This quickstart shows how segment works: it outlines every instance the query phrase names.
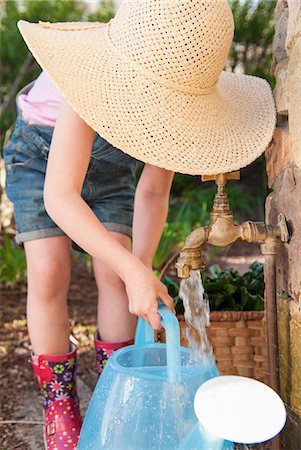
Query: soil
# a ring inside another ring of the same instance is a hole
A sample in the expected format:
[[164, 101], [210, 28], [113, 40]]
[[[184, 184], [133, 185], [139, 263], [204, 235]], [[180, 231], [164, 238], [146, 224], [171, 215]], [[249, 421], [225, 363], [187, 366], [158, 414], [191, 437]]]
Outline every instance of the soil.
[[[32, 423], [25, 424], [7, 423], [16, 419], [21, 402], [26, 392], [34, 390], [38, 393], [38, 386], [33, 375], [28, 360], [31, 349], [27, 332], [26, 321], [26, 290], [0, 290], [1, 304], [0, 315], [1, 319], [0, 340], [0, 361], [1, 367], [0, 376], [1, 392], [0, 415], [0, 450], [11, 450], [15, 449], [30, 450], [41, 450], [28, 447], [14, 435], [16, 427], [18, 427], [18, 436], [30, 432], [32, 428]], [[76, 264], [73, 264], [72, 280], [68, 299], [72, 334], [78, 343], [78, 375], [91, 390], [95, 387], [97, 377], [95, 355], [93, 348], [93, 334], [95, 327], [97, 296], [97, 291], [93, 276], [88, 270], [84, 262], [76, 259]]]
[[[38, 394], [38, 387], [28, 361], [29, 354], [31, 349], [27, 333], [26, 320], [26, 290], [25, 288], [18, 290], [0, 290], [1, 302], [0, 358], [1, 368], [0, 376], [1, 390], [0, 421], [1, 450], [11, 450], [15, 449], [30, 450], [43, 450], [39, 448], [30, 448], [25, 444], [21, 437], [27, 433], [34, 433], [34, 424], [30, 421], [30, 417], [23, 417], [23, 422], [27, 419], [29, 423], [15, 423], [20, 416], [20, 404], [29, 391], [34, 391]], [[93, 334], [95, 330], [97, 295], [97, 291], [93, 276], [82, 259], [77, 258], [73, 264], [72, 280], [68, 298], [72, 333], [78, 344], [78, 375], [92, 391], [97, 381], [97, 376], [93, 343]], [[269, 444], [257, 446], [253, 446], [249, 448], [263, 449], [268, 450]], [[246, 446], [238, 448], [246, 450]], [[222, 262], [216, 258], [217, 262]]]

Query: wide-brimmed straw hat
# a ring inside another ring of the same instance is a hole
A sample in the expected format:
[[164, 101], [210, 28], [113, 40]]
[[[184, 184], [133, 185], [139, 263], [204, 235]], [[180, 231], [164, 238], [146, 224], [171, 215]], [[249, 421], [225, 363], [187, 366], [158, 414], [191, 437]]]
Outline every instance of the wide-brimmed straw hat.
[[21, 20], [17, 24], [28, 47], [39, 64], [46, 72], [66, 99], [85, 122], [115, 147], [144, 162], [178, 172], [190, 174], [211, 174], [233, 171], [249, 164], [263, 152], [270, 142], [275, 124], [275, 109], [271, 89], [266, 81], [257, 77], [231, 73], [223, 70], [232, 41], [234, 27], [232, 14], [227, 0], [124, 0], [115, 17], [107, 25], [97, 22], [31, 23]]

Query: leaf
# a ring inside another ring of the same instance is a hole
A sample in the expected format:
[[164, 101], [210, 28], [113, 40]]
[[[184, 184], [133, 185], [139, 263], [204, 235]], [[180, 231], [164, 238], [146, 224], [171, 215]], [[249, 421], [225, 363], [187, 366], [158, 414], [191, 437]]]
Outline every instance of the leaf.
[[174, 298], [174, 306], [177, 314], [181, 315], [185, 314], [183, 313], [185, 312], [183, 303], [179, 296], [178, 296]]
[[171, 279], [167, 276], [165, 276], [163, 280], [163, 282], [168, 289], [168, 292], [171, 297], [175, 298], [179, 293], [179, 288], [177, 284]]
[[11, 240], [7, 233], [3, 234], [3, 242], [0, 248], [0, 282], [8, 286], [14, 286], [20, 283], [25, 281], [26, 277], [26, 260], [24, 251], [22, 247], [18, 246]]
[[209, 272], [212, 277], [216, 277], [221, 273], [221, 269], [219, 265], [215, 264], [214, 264], [210, 266], [209, 271]]

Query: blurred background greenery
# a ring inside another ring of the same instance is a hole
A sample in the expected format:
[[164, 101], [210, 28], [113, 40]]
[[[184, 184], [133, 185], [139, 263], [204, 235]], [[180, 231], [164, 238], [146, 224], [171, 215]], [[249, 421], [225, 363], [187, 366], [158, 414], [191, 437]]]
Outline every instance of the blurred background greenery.
[[[33, 22], [40, 20], [53, 22], [60, 21], [108, 21], [114, 14], [114, 0], [100, 0], [97, 8], [92, 12], [86, 5], [90, 2], [70, 0], [44, 0], [6, 1], [0, 0], [0, 74], [1, 78], [0, 89], [0, 153], [14, 123], [16, 113], [15, 106], [15, 96], [22, 87], [38, 76], [41, 70], [29, 52], [16, 26], [18, 20], [23, 19]], [[235, 18], [235, 36], [226, 66], [226, 70], [264, 77], [274, 88], [274, 80], [270, 71], [272, 60], [272, 41], [274, 30], [274, 11], [277, 0], [229, 0]], [[155, 259], [154, 266], [158, 270], [183, 243], [185, 238], [194, 227], [208, 224], [215, 188], [212, 182], [202, 184], [199, 177], [176, 174], [171, 193], [169, 215]], [[248, 219], [263, 220], [265, 198], [268, 192], [267, 187], [264, 157], [262, 156], [251, 165], [241, 170], [241, 182], [229, 182], [227, 190], [232, 208], [237, 220]], [[24, 278], [25, 271], [24, 258], [15, 256], [14, 251], [22, 253], [22, 248], [17, 248], [4, 237], [5, 233], [13, 234], [14, 222], [2, 221], [2, 229], [0, 245], [0, 282], [13, 283], [14, 276], [18, 282]], [[20, 261], [20, 270], [12, 267], [15, 265], [7, 262], [12, 260], [7, 256], [7, 252], [14, 255], [14, 262]], [[0, 194], [4, 193], [3, 182]]]

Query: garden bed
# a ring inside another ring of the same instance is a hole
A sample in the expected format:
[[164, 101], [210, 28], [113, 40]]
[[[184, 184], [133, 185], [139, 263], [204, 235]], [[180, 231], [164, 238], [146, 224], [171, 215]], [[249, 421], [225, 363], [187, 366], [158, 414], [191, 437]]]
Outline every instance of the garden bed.
[[[263, 265], [257, 262], [253, 262], [246, 273], [241, 274], [234, 268], [221, 269], [218, 265], [212, 265], [207, 274], [202, 274], [202, 281], [210, 306], [210, 324], [206, 330], [208, 338], [212, 345], [218, 368], [222, 375], [237, 375], [250, 377], [268, 384], [269, 379], [268, 366], [268, 358], [266, 334], [266, 325], [264, 319], [264, 282]], [[183, 303], [179, 295], [179, 288], [177, 280], [173, 277], [164, 276], [162, 271], [161, 277], [168, 288], [169, 293], [174, 299], [175, 306], [180, 325], [181, 335], [181, 345], [189, 346], [185, 338], [187, 325], [184, 318], [184, 310]], [[165, 342], [165, 333], [163, 329], [155, 336], [160, 342]], [[200, 338], [196, 330], [194, 339], [198, 340]]]

